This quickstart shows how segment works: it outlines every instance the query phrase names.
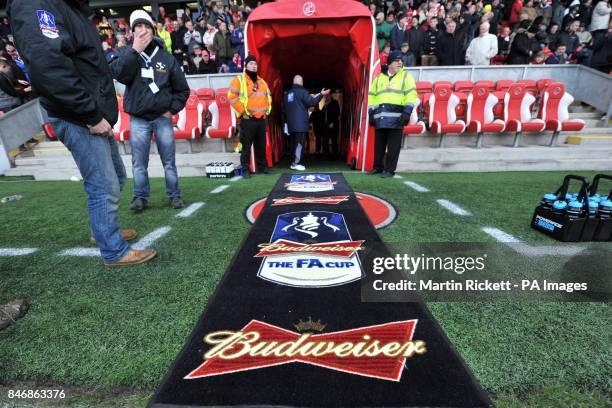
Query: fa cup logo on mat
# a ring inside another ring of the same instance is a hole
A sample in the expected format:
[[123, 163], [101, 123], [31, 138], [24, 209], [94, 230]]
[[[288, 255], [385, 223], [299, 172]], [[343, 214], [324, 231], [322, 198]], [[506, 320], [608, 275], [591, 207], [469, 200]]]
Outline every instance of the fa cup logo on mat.
[[330, 191], [334, 189], [336, 182], [332, 182], [330, 174], [306, 174], [304, 175], [292, 175], [290, 182], [285, 184], [288, 191], [303, 192], [315, 192]]
[[259, 244], [260, 251], [254, 256], [264, 258], [258, 273], [259, 278], [283, 285], [299, 287], [324, 287], [340, 285], [358, 280], [363, 276], [359, 257], [357, 252], [362, 249], [363, 240], [353, 242], [342, 214], [323, 211], [301, 211], [279, 215], [270, 242]]

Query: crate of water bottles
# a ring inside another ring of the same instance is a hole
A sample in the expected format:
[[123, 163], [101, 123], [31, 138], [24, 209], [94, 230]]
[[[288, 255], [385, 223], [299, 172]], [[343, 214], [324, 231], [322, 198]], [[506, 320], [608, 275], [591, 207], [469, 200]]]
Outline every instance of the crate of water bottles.
[[236, 167], [233, 163], [229, 162], [214, 162], [206, 164], [205, 168], [206, 176], [209, 178], [230, 178], [236, 176]]
[[[605, 195], [599, 191], [601, 180], [612, 181], [612, 176], [601, 174], [597, 174], [590, 185], [585, 177], [570, 175], [565, 177], [563, 183], [556, 192], [545, 194], [534, 212], [531, 227], [558, 240], [567, 242], [590, 241], [612, 241], [612, 190]], [[577, 192], [571, 193], [569, 187], [578, 186]]]

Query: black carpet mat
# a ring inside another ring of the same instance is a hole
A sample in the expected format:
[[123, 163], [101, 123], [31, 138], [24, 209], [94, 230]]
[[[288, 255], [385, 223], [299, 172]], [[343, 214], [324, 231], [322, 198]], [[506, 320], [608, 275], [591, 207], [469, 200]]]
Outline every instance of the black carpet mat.
[[[382, 245], [379, 237], [343, 176], [331, 173], [314, 178], [297, 180], [291, 175], [282, 175], [267, 200], [262, 212], [234, 258], [179, 356], [169, 370], [149, 407], [224, 406], [289, 406], [312, 407], [346, 406], [357, 407], [484, 407], [492, 404], [423, 303], [365, 303], [361, 301], [361, 280], [371, 275], [371, 260], [361, 252], [351, 252], [351, 245]], [[401, 346], [408, 350], [411, 333], [413, 342], [426, 342], [426, 352], [406, 358], [393, 352]], [[304, 245], [306, 253], [255, 257], [260, 251], [284, 250]], [[312, 357], [304, 347], [302, 356], [282, 354], [294, 345], [294, 351], [309, 342], [312, 348], [318, 347], [321, 355]], [[222, 340], [236, 339], [241, 333], [247, 337], [205, 360], [203, 355], [223, 348]], [[287, 197], [324, 199], [325, 203], [287, 204]], [[285, 343], [284, 350], [270, 346], [267, 357], [261, 341]], [[287, 243], [283, 248], [259, 246], [281, 238]], [[333, 252], [335, 256], [320, 253], [332, 246], [345, 252]], [[322, 249], [317, 244], [337, 241], [342, 242]], [[249, 351], [245, 345], [249, 345], [252, 354], [237, 356], [231, 354]], [[304, 333], [309, 333], [310, 337], [299, 340]], [[203, 339], [214, 332], [208, 343]]]

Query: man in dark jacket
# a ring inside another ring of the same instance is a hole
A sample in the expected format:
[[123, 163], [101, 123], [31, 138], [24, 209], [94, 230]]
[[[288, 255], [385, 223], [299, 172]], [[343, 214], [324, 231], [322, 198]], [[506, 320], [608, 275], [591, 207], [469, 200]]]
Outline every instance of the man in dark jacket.
[[440, 34], [439, 30], [437, 28], [438, 21], [436, 17], [432, 17], [428, 22], [428, 30], [424, 32], [423, 51], [421, 58], [421, 62], [423, 66], [433, 66], [438, 65], [437, 51]]
[[449, 66], [462, 65], [465, 55], [465, 51], [461, 43], [460, 39], [455, 36], [456, 23], [454, 21], [450, 21], [447, 25], [445, 33], [441, 34], [438, 43], [436, 54], [440, 66]]
[[[326, 95], [324, 99], [324, 104], [321, 112], [325, 130], [323, 134], [322, 145], [322, 153], [331, 159], [335, 159], [338, 155], [338, 135], [340, 119], [340, 106], [336, 99], [332, 98], [330, 95]], [[331, 143], [331, 152], [330, 149], [330, 141]]]
[[392, 28], [390, 37], [391, 49], [393, 51], [399, 50], [401, 46], [405, 39], [405, 26], [407, 21], [407, 17], [404, 13], [399, 13], [397, 17], [397, 24]]
[[283, 103], [283, 110], [285, 114], [287, 126], [287, 130], [291, 138], [290, 143], [293, 156], [290, 168], [293, 170], [305, 171], [305, 167], [300, 164], [302, 151], [308, 132], [309, 125], [308, 108], [314, 106], [319, 103], [323, 96], [328, 95], [330, 91], [323, 88], [320, 93], [313, 97], [308, 92], [303, 86], [303, 79], [300, 75], [296, 75], [293, 80], [293, 86], [285, 95]]
[[47, 111], [52, 125], [58, 138], [71, 152], [83, 178], [88, 199], [89, 218], [93, 238], [100, 249], [101, 255], [106, 265], [111, 266], [138, 264], [148, 261], [157, 254], [154, 250], [132, 250], [126, 239], [134, 239], [138, 234], [133, 230], [121, 230], [117, 217], [121, 189], [125, 181], [125, 172], [112, 131], [112, 125], [117, 121], [118, 110], [113, 81], [101, 47], [97, 31], [88, 18], [92, 14], [85, 1], [67, 0], [60, 1], [30, 0], [12, 0], [6, 5], [15, 41], [28, 70], [33, 88], [40, 96], [40, 102]]
[[418, 17], [412, 17], [412, 26], [406, 31], [405, 40], [409, 43], [409, 48], [413, 53], [417, 60], [417, 64], [420, 64], [421, 55], [423, 50], [423, 45], [424, 31], [420, 28], [419, 23]]
[[231, 41], [231, 35], [228, 30], [226, 23], [222, 22], [219, 25], [219, 29], [215, 35], [213, 41], [213, 47], [216, 53], [218, 65], [226, 64], [230, 63], [233, 55]]
[[526, 20], [520, 23], [519, 27], [512, 43], [507, 63], [516, 65], [519, 64], [528, 64], [533, 53], [532, 44], [533, 46], [533, 39], [537, 31], [537, 27], [527, 30], [530, 24], [530, 20]]
[[116, 80], [126, 85], [123, 104], [125, 110], [130, 116], [132, 160], [134, 183], [133, 200], [129, 208], [138, 213], [146, 208], [150, 192], [147, 167], [152, 133], [156, 134], [156, 144], [164, 169], [166, 184], [166, 191], [170, 199], [171, 207], [177, 209], [183, 207], [175, 162], [175, 147], [172, 117], [183, 109], [190, 92], [185, 76], [176, 60], [165, 50], [163, 40], [153, 36], [154, 24], [150, 16], [143, 10], [135, 10], [130, 17], [130, 26], [134, 33], [134, 41], [132, 46], [127, 46], [119, 52], [116, 59], [111, 62], [111, 70]]

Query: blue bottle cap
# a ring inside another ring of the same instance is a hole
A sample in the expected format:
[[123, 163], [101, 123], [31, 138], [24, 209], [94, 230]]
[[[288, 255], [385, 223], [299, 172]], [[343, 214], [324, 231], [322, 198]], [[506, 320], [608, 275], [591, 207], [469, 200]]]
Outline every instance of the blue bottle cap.
[[595, 209], [599, 207], [599, 202], [592, 200], [590, 200], [589, 203], [589, 207], [591, 208], [595, 208]]
[[607, 207], [612, 208], [612, 201], [608, 200], [607, 200], [600, 202], [600, 206], [603, 207]]
[[555, 209], [562, 210], [566, 208], [567, 206], [567, 202], [558, 200], [554, 202], [553, 207]]
[[578, 201], [572, 201], [569, 203], [569, 207], [572, 209], [582, 209], [583, 205], [583, 203]]
[[548, 200], [556, 200], [556, 195], [551, 193], [548, 193], [543, 196], [543, 199]]
[[571, 200], [573, 197], [573, 195], [569, 193], [566, 193], [565, 200]]

